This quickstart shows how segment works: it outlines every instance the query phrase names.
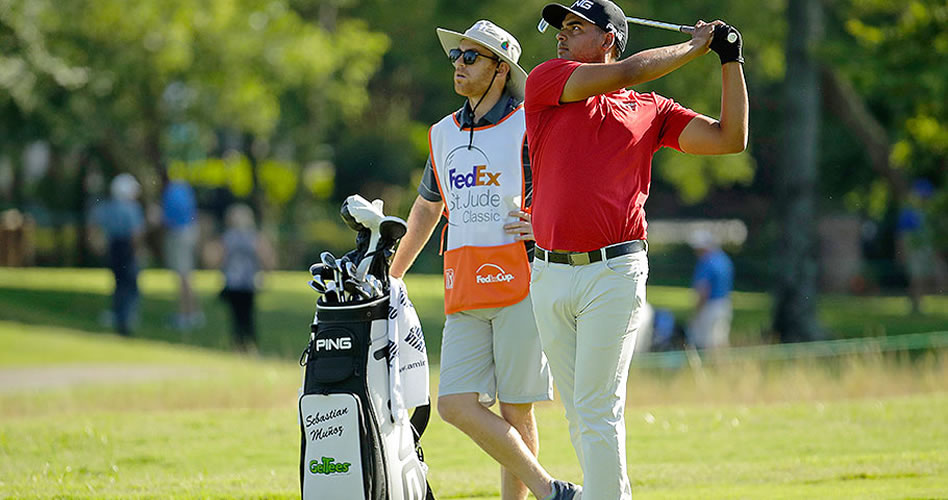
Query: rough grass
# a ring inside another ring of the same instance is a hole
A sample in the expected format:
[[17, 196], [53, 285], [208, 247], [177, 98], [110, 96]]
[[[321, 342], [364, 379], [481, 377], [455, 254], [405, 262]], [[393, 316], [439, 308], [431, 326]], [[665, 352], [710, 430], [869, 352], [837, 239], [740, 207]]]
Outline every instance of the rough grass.
[[[254, 359], [193, 347], [0, 321], [0, 353], [14, 345], [17, 355], [0, 355], [0, 373], [27, 367], [16, 359], [40, 359], [50, 369], [66, 366], [78, 372], [120, 362], [130, 370], [142, 367], [176, 367], [177, 376], [142, 382], [119, 378], [48, 390], [0, 391], [0, 498], [298, 498], [298, 430], [295, 404], [300, 373], [296, 360]], [[941, 498], [948, 494], [948, 436], [944, 424], [948, 411], [946, 355], [934, 353], [914, 362], [876, 355], [845, 358], [834, 362], [748, 363], [665, 371], [633, 371], [627, 413], [629, 471], [637, 498]], [[423, 440], [437, 498], [498, 498], [498, 467], [468, 439], [435, 416]], [[542, 463], [557, 477], [582, 480], [558, 401], [537, 407]]]
[[[104, 270], [0, 269], [0, 498], [298, 498], [298, 434], [296, 402], [301, 373], [296, 360], [307, 339], [315, 294], [308, 289], [306, 272], [270, 274], [259, 301], [260, 358], [231, 354], [226, 311], [215, 298], [221, 284], [216, 272], [197, 273], [196, 286], [208, 318], [208, 325], [186, 335], [166, 327], [174, 308], [175, 284], [171, 273], [151, 270], [142, 274], [143, 304], [140, 328], [132, 339], [116, 338], [98, 323], [98, 314], [106, 307], [112, 282]], [[674, 370], [632, 369], [627, 412], [629, 471], [637, 498], [948, 498], [948, 355], [943, 350], [909, 356], [873, 353], [826, 359], [772, 362], [744, 361], [715, 365], [686, 365]], [[924, 316], [908, 316], [904, 297], [822, 297], [820, 319], [837, 338], [944, 330], [948, 324], [948, 297], [926, 297]], [[437, 498], [498, 498], [499, 468], [467, 438], [434, 415], [423, 442]], [[559, 402], [537, 405], [542, 463], [558, 478], [582, 480]], [[407, 284], [423, 322], [430, 351], [436, 362], [442, 322], [440, 276], [410, 276]], [[765, 335], [771, 300], [762, 293], [735, 294], [735, 342], [754, 344]], [[678, 287], [649, 287], [650, 302], [685, 317], [691, 306], [690, 291]], [[437, 365], [433, 365], [433, 388], [437, 387]]]

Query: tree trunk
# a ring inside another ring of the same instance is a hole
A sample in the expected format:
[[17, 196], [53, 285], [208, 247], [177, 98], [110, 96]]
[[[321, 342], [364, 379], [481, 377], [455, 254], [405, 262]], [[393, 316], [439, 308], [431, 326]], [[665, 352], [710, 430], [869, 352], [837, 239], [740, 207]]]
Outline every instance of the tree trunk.
[[819, 67], [811, 51], [822, 36], [822, 18], [821, 7], [818, 0], [789, 0], [787, 8], [788, 18], [787, 65], [784, 95], [784, 148], [776, 180], [776, 197], [782, 235], [775, 262], [777, 288], [774, 293], [774, 316], [773, 327], [782, 342], [795, 342], [813, 340], [823, 337], [816, 315], [818, 271], [816, 231], [815, 187], [819, 154], [818, 147], [820, 118], [820, 82]]

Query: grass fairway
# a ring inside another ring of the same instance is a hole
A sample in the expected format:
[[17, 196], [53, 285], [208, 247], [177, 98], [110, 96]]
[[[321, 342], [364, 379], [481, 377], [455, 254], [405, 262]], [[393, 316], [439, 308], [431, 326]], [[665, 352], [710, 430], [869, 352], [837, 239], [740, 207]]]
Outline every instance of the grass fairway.
[[[307, 287], [305, 273], [274, 273], [260, 299], [261, 359], [230, 354], [224, 309], [213, 298], [219, 286], [215, 273], [200, 273], [196, 284], [208, 317], [208, 326], [184, 336], [163, 326], [174, 307], [174, 284], [169, 273], [144, 273], [142, 324], [134, 339], [116, 338], [97, 323], [110, 289], [109, 274], [98, 270], [0, 270], [0, 498], [298, 498], [299, 433], [295, 403], [301, 374], [296, 360], [308, 334], [314, 295]], [[634, 368], [630, 378], [627, 414], [629, 470], [636, 498], [893, 498], [948, 498], [948, 352], [930, 351], [910, 358], [874, 353], [831, 359], [770, 362], [740, 361], [713, 366], [665, 370]], [[499, 468], [466, 437], [434, 416], [423, 440], [432, 485], [438, 498], [499, 498]], [[903, 298], [827, 297], [820, 316], [839, 337], [944, 330], [948, 320], [948, 297], [927, 297], [927, 316], [904, 319]], [[582, 480], [559, 402], [538, 405], [542, 463], [558, 478]], [[408, 283], [433, 355], [440, 344], [440, 276], [415, 276]], [[738, 337], [752, 342], [766, 320], [770, 301], [763, 294], [743, 293], [735, 297]], [[678, 311], [688, 310], [690, 297], [686, 289], [650, 287], [651, 302]]]
[[[0, 374], [40, 376], [65, 369], [78, 376], [110, 369], [120, 370], [75, 385], [17, 390], [8, 380], [0, 391], [0, 498], [298, 498], [298, 433], [295, 401], [300, 372], [294, 361], [252, 359], [201, 349], [0, 321]], [[939, 498], [948, 497], [947, 360], [932, 353], [929, 359], [912, 364], [875, 357], [849, 359], [830, 364], [725, 367], [718, 370], [633, 373], [627, 414], [629, 469], [637, 498]], [[498, 468], [464, 436], [435, 417], [423, 440], [431, 473], [430, 479], [438, 498], [498, 498]], [[558, 402], [538, 407], [542, 462], [558, 477], [581, 480]], [[131, 375], [144, 369], [154, 378], [136, 379]]]

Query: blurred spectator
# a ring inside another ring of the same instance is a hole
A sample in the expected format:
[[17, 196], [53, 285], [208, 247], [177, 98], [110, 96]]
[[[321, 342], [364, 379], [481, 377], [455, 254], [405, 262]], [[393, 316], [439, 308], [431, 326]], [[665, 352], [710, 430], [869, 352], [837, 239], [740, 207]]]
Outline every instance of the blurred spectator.
[[730, 296], [733, 286], [733, 265], [731, 260], [719, 247], [712, 234], [705, 230], [698, 230], [691, 236], [690, 243], [698, 258], [693, 279], [693, 287], [697, 295], [696, 312], [689, 325], [688, 334], [691, 343], [698, 349], [712, 349], [729, 345], [729, 335], [732, 317], [732, 305]]
[[257, 340], [255, 326], [255, 295], [257, 288], [258, 273], [262, 270], [272, 268], [274, 264], [274, 253], [268, 242], [256, 231], [253, 210], [245, 204], [239, 203], [229, 206], [226, 216], [226, 230], [219, 248], [221, 267], [225, 280], [225, 285], [220, 297], [230, 306], [232, 321], [232, 330], [236, 349], [246, 352], [256, 352]]
[[34, 240], [35, 222], [31, 216], [23, 213], [17, 209], [13, 208], [0, 212], [0, 266], [14, 267], [34, 265], [35, 245]]
[[93, 226], [101, 229], [106, 239], [109, 266], [114, 276], [115, 284], [110, 322], [120, 334], [125, 336], [129, 335], [136, 316], [139, 293], [137, 281], [138, 269], [137, 254], [142, 242], [145, 227], [142, 209], [136, 200], [140, 192], [140, 186], [135, 177], [127, 173], [122, 173], [115, 177], [111, 184], [111, 198], [99, 204], [92, 210], [90, 220]]
[[912, 312], [917, 314], [921, 312], [921, 298], [928, 288], [934, 284], [936, 276], [936, 257], [933, 244], [933, 232], [926, 220], [925, 204], [935, 191], [932, 183], [924, 179], [917, 179], [913, 183], [905, 204], [898, 216], [896, 227], [897, 260], [904, 266], [908, 280], [908, 292]]
[[179, 281], [179, 293], [177, 313], [172, 320], [172, 325], [179, 330], [187, 331], [193, 328], [203, 326], [204, 318], [192, 286], [192, 275], [195, 264], [196, 247], [198, 238], [197, 207], [193, 189], [186, 181], [169, 179], [167, 172], [163, 172], [162, 221], [165, 228], [164, 241], [164, 253], [166, 265], [177, 274]]

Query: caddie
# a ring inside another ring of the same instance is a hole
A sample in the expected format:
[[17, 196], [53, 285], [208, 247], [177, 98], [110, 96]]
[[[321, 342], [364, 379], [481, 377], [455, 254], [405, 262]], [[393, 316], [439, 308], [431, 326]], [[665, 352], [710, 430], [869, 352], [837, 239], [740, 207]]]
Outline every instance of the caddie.
[[[552, 399], [552, 382], [547, 362], [542, 352], [529, 296], [529, 260], [534, 240], [530, 222], [531, 182], [522, 102], [527, 74], [517, 63], [522, 49], [516, 38], [490, 21], [480, 20], [463, 33], [437, 28], [438, 37], [454, 68], [453, 81], [455, 92], [466, 99], [463, 107], [432, 125], [429, 134], [430, 153], [418, 194], [407, 221], [408, 230], [396, 252], [389, 273], [400, 279], [429, 239], [443, 213], [447, 220], [447, 235], [444, 247], [445, 322], [442, 347], [438, 407], [441, 417], [464, 432], [502, 466], [502, 499], [525, 499], [530, 491], [539, 499], [573, 499], [579, 487], [552, 478], [537, 461], [538, 437], [532, 403]], [[488, 409], [497, 399], [500, 403], [500, 417]]]

